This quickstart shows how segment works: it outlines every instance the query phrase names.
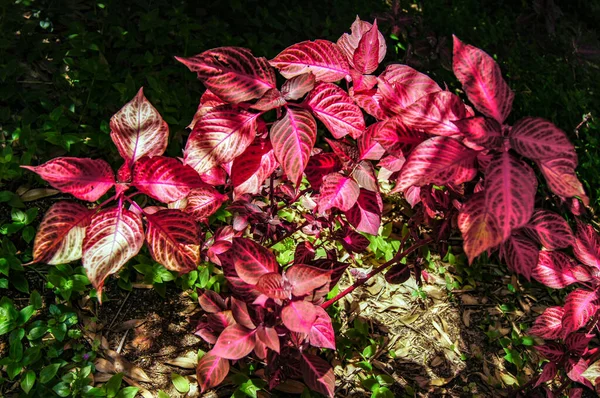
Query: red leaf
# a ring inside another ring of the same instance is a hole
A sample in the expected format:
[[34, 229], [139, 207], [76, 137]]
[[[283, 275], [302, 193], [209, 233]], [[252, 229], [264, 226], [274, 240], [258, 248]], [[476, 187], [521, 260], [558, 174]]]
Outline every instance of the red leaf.
[[261, 111], [266, 112], [270, 110], [280, 108], [288, 103], [283, 97], [280, 91], [275, 88], [269, 90], [254, 104], [249, 108]]
[[537, 317], [533, 325], [528, 332], [529, 334], [540, 337], [547, 340], [554, 340], [559, 338], [562, 328], [562, 319], [564, 315], [564, 311], [562, 307], [554, 306], [545, 309], [543, 313]]
[[303, 379], [309, 388], [331, 398], [334, 398], [335, 378], [333, 369], [329, 363], [315, 355], [302, 352], [302, 358], [301, 367]]
[[216, 313], [225, 310], [226, 308], [225, 302], [221, 296], [217, 293], [213, 291], [209, 290], [205, 290], [198, 298], [199, 303], [202, 308], [205, 312], [212, 313]]
[[600, 268], [600, 238], [591, 225], [582, 222], [578, 220], [577, 225], [577, 230], [575, 238], [575, 244], [573, 247], [575, 256], [583, 263], [591, 267]]
[[239, 324], [249, 329], [256, 329], [256, 327], [250, 316], [247, 306], [245, 302], [237, 299], [235, 297], [231, 297], [231, 309], [234, 320]]
[[214, 214], [227, 199], [227, 195], [222, 194], [212, 187], [205, 185], [204, 187], [192, 189], [187, 197], [187, 204], [184, 210], [187, 213], [191, 214], [196, 221], [201, 221], [207, 219], [210, 215]]
[[570, 352], [578, 356], [583, 356], [587, 352], [589, 343], [594, 336], [594, 334], [578, 333], [572, 333], [565, 338], [565, 344]]
[[509, 269], [522, 275], [528, 280], [531, 280], [531, 275], [538, 263], [539, 249], [536, 244], [526, 237], [519, 234], [513, 234], [503, 243], [501, 250], [501, 255], [505, 260]]
[[335, 334], [332, 325], [331, 319], [326, 311], [320, 307], [315, 307], [317, 314], [317, 318], [313, 324], [308, 337], [310, 344], [315, 347], [327, 348], [335, 350], [336, 349], [335, 338]]
[[562, 321], [563, 328], [561, 337], [565, 338], [568, 334], [576, 331], [587, 323], [596, 312], [598, 308], [598, 298], [597, 291], [592, 291], [581, 288], [579, 288], [569, 293], [565, 300], [564, 311], [564, 315]]
[[288, 108], [284, 117], [276, 121], [272, 126], [270, 132], [270, 137], [274, 150], [275, 156], [281, 165], [289, 180], [298, 185], [302, 177], [302, 174], [307, 165], [311, 152], [315, 144], [317, 131], [316, 123], [309, 111], [303, 109], [293, 108]]
[[329, 139], [330, 138], [325, 138], [325, 142], [326, 141], [342, 163], [344, 167], [353, 167], [354, 163], [358, 162], [359, 158], [359, 153], [358, 148], [354, 145], [346, 141]]
[[212, 353], [222, 358], [235, 360], [243, 358], [253, 350], [255, 346], [255, 330], [251, 330], [238, 324], [233, 324], [235, 325], [228, 326], [221, 334], [211, 352]]
[[212, 351], [205, 354], [199, 361], [197, 367], [197, 380], [202, 393], [209, 389], [219, 385], [225, 378], [229, 372], [229, 361], [214, 354], [213, 355]]
[[254, 286], [262, 275], [272, 272], [277, 272], [279, 268], [274, 255], [271, 251], [249, 239], [233, 237], [231, 252], [233, 262], [236, 272], [243, 281]]
[[191, 123], [187, 127], [188, 129], [192, 129], [198, 120], [212, 109], [220, 105], [225, 105], [226, 103], [213, 93], [207, 89], [200, 98], [200, 102], [196, 112]]
[[225, 185], [227, 178], [227, 174], [222, 166], [215, 166], [206, 172], [199, 175], [204, 183], [214, 186]]
[[568, 139], [566, 134], [552, 123], [542, 118], [527, 117], [516, 122], [509, 134], [511, 146], [514, 149], [520, 154], [533, 160], [538, 160], [551, 159], [561, 157], [577, 159], [574, 147]]
[[[583, 358], [569, 358], [566, 366], [567, 376], [572, 380], [578, 383], [581, 383], [585, 385], [590, 388], [593, 388], [590, 382], [582, 376], [589, 366], [587, 360]], [[573, 396], [568, 396], [570, 398]]]
[[319, 190], [325, 176], [338, 171], [343, 167], [337, 156], [333, 153], [321, 153], [310, 157], [305, 170], [306, 177], [314, 191], [315, 190]]
[[462, 84], [465, 91], [470, 101], [478, 111], [489, 117], [493, 118], [502, 124], [511, 111], [514, 94], [504, 80], [500, 69], [496, 62], [487, 54], [483, 51], [475, 47], [463, 43], [455, 36], [453, 36], [454, 40], [453, 63], [453, 70], [455, 75]]
[[88, 278], [98, 293], [97, 297], [101, 302], [101, 293], [104, 281], [108, 276], [119, 271], [124, 264], [139, 252], [143, 244], [144, 233], [140, 216], [121, 207], [116, 207], [102, 210], [92, 217], [83, 242], [83, 249], [82, 262], [87, 274]]
[[374, 21], [373, 25], [368, 31], [363, 34], [353, 55], [353, 60], [354, 68], [363, 74], [369, 74], [375, 71], [381, 61], [385, 58], [386, 48], [385, 40], [379, 31], [377, 25], [377, 21]]
[[464, 249], [470, 263], [478, 256], [485, 251], [493, 248], [502, 242], [502, 232], [495, 217], [489, 209], [484, 192], [479, 192], [472, 196], [461, 208], [458, 218], [458, 225], [462, 233], [464, 241]]
[[551, 380], [555, 377], [558, 371], [557, 365], [552, 362], [548, 362], [550, 363], [546, 363], [542, 372], [536, 382], [534, 386], [536, 388], [541, 384]]
[[254, 194], [258, 194], [266, 179], [272, 175], [279, 165], [275, 157], [274, 151], [271, 149], [261, 157], [259, 165], [261, 165], [254, 175], [239, 185], [234, 185], [234, 194], [236, 197], [245, 193]]
[[292, 293], [295, 296], [302, 296], [310, 293], [330, 281], [331, 272], [314, 267], [302, 264], [297, 264], [290, 267], [285, 273], [285, 277], [291, 285]]
[[206, 87], [223, 100], [234, 104], [261, 97], [268, 90], [275, 87], [275, 74], [264, 57], [255, 58], [249, 49], [237, 47], [222, 47], [209, 50], [189, 58], [174, 57], [180, 62], [187, 66], [190, 71], [195, 72]]
[[121, 156], [129, 167], [139, 159], [144, 156], [161, 156], [167, 148], [169, 131], [168, 126], [159, 113], [146, 98], [143, 93], [143, 88], [140, 88], [136, 96], [116, 113], [110, 120], [111, 138], [115, 144]]
[[381, 103], [383, 107], [391, 113], [397, 114], [414, 103], [421, 98], [427, 95], [442, 91], [439, 85], [428, 76], [406, 65], [397, 64], [393, 64], [386, 67], [385, 71], [378, 77], [378, 92], [381, 97]]
[[190, 167], [182, 164], [176, 159], [162, 156], [156, 156], [154, 157], [143, 157], [135, 163], [133, 177], [132, 185], [142, 192], [162, 202], [167, 203], [174, 202], [187, 196], [191, 189], [205, 185], [196, 171]]
[[565, 351], [563, 345], [554, 342], [550, 342], [541, 346], [537, 346], [536, 348], [541, 355], [552, 362], [557, 363], [561, 361], [565, 354]]
[[409, 153], [411, 151], [418, 145], [427, 139], [427, 136], [413, 129], [410, 129], [404, 125], [399, 117], [394, 117], [384, 122], [380, 122], [373, 134], [373, 138], [391, 155], [402, 156]]
[[256, 333], [257, 339], [261, 341], [269, 348], [278, 353], [280, 352], [280, 343], [279, 338], [275, 329], [276, 328], [269, 327], [259, 326]]
[[42, 221], [38, 228], [34, 242], [32, 263], [45, 263], [53, 265], [64, 264], [80, 259], [82, 255], [82, 250], [83, 242], [92, 213], [93, 212], [82, 205], [77, 203], [61, 201], [56, 203], [46, 212]]
[[359, 138], [357, 142], [360, 154], [360, 160], [379, 160], [385, 154], [385, 150], [379, 142], [375, 138], [377, 132], [381, 127], [384, 122], [378, 122], [368, 127], [365, 131]]
[[284, 324], [290, 331], [307, 334], [309, 333], [318, 315], [318, 311], [316, 306], [306, 301], [293, 301], [284, 307], [281, 313], [281, 318]]
[[374, 89], [366, 91], [355, 92], [351, 89], [350, 93], [352, 98], [358, 106], [362, 108], [366, 112], [378, 120], [383, 120], [388, 117], [385, 112], [382, 104], [383, 98], [379, 90]]
[[421, 186], [429, 184], [444, 185], [450, 183], [458, 185], [473, 179], [477, 173], [475, 162], [477, 152], [469, 149], [456, 140], [448, 137], [433, 137], [418, 145], [409, 155], [398, 179], [394, 192], [403, 191], [414, 185]]
[[372, 163], [368, 161], [360, 161], [354, 168], [350, 176], [356, 181], [360, 188], [364, 188], [371, 191], [375, 192], [379, 192], [379, 186], [376, 174], [375, 173], [375, 169]]
[[345, 91], [333, 84], [329, 83], [319, 83], [309, 94], [305, 102], [318, 119], [323, 123], [336, 139], [340, 139], [349, 133], [355, 139], [361, 136], [365, 128], [365, 121], [361, 110], [352, 100]]
[[466, 145], [474, 149], [479, 149], [479, 147], [498, 150], [502, 148], [504, 139], [501, 127], [499, 123], [493, 119], [480, 116], [459, 120], [452, 121], [456, 126], [461, 134], [466, 138], [464, 142]]
[[312, 244], [308, 241], [304, 241], [299, 243], [296, 247], [294, 257], [294, 264], [302, 264], [311, 262], [315, 258], [316, 253]]
[[586, 195], [582, 185], [575, 173], [576, 161], [562, 157], [544, 160], [538, 163], [539, 167], [543, 174], [550, 189], [556, 194], [564, 198], [579, 197], [587, 207], [589, 204], [589, 199]]
[[486, 201], [490, 210], [494, 215], [502, 232], [504, 239], [508, 238], [513, 230], [521, 227], [527, 223], [533, 214], [534, 202], [537, 185], [537, 180], [533, 171], [530, 166], [513, 156], [508, 152], [504, 152], [492, 159], [486, 170], [485, 189]]
[[197, 268], [200, 260], [200, 250], [199, 229], [197, 224], [187, 214], [180, 210], [172, 209], [161, 210], [153, 214], [146, 214], [147, 223], [146, 230], [146, 239], [150, 253], [153, 259], [170, 270], [185, 273], [189, 272]]
[[360, 253], [366, 250], [370, 243], [370, 241], [362, 235], [348, 228], [347, 227], [343, 235], [340, 239], [340, 242], [347, 251], [353, 252]]
[[314, 88], [316, 80], [314, 75], [311, 73], [308, 73], [300, 75], [294, 77], [289, 80], [286, 80], [282, 86], [281, 92], [286, 100], [298, 100]]
[[38, 166], [20, 166], [36, 173], [53, 187], [63, 192], [72, 194], [76, 198], [92, 202], [96, 201], [108, 191], [115, 183], [114, 176], [109, 164], [103, 160], [99, 159], [78, 158], [70, 157], [60, 157], [49, 161], [42, 165]]
[[340, 80], [349, 74], [349, 66], [347, 61], [337, 45], [326, 40], [316, 40], [314, 41], [306, 41], [295, 44], [285, 49], [272, 60], [268, 62], [274, 67], [277, 68], [284, 77], [288, 79], [305, 73], [312, 72], [315, 76], [316, 81], [333, 82]]
[[379, 193], [363, 189], [361, 189], [357, 202], [346, 214], [346, 216], [351, 225], [355, 227], [358, 231], [368, 233], [377, 237], [381, 221], [381, 214], [383, 209], [383, 205], [381, 197]]
[[199, 174], [203, 174], [214, 167], [231, 161], [244, 152], [254, 139], [257, 131], [259, 114], [255, 114], [227, 105], [223, 105], [213, 109], [199, 119], [188, 139], [184, 152], [184, 163], [195, 169]]
[[391, 284], [401, 284], [405, 282], [410, 278], [411, 274], [410, 269], [407, 264], [398, 263], [390, 268], [386, 273], [385, 276], [386, 281]]
[[546, 248], [551, 250], [567, 248], [575, 243], [575, 238], [571, 229], [566, 220], [559, 215], [553, 212], [545, 210], [537, 210], [529, 221], [525, 226], [525, 231]]
[[399, 112], [399, 118], [407, 128], [413, 129], [435, 135], [447, 136], [460, 135], [460, 130], [453, 122], [468, 117], [465, 106], [461, 99], [453, 93], [446, 91], [439, 91], [422, 97], [413, 104], [404, 109]]
[[266, 140], [257, 140], [240, 155], [234, 159], [231, 169], [231, 178], [233, 186], [237, 186], [243, 183], [258, 173], [261, 168], [263, 162], [263, 158], [272, 148], [270, 141]]
[[563, 252], [553, 251], [541, 251], [539, 254], [539, 258], [538, 263], [534, 269], [532, 275], [539, 282], [549, 287], [556, 289], [561, 289], [578, 281], [576, 277], [573, 275], [572, 270], [577, 264], [574, 260]]
[[271, 298], [276, 299], [289, 299], [290, 297], [291, 291], [290, 287], [285, 284], [282, 275], [277, 272], [271, 272], [261, 276], [258, 280], [256, 284], [256, 289], [261, 293]]
[[335, 207], [344, 212], [349, 210], [356, 202], [360, 193], [360, 189], [357, 183], [352, 178], [346, 177], [339, 173], [332, 173], [324, 177], [318, 204], [320, 213], [324, 213], [325, 211]]

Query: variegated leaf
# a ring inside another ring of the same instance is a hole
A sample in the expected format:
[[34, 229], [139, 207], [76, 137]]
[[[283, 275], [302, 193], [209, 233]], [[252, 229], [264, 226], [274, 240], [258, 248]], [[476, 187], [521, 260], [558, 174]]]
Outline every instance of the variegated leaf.
[[379, 160], [382, 158], [386, 151], [383, 146], [379, 143], [375, 137], [376, 136], [376, 132], [380, 129], [384, 122], [377, 122], [368, 127], [365, 131], [359, 138], [357, 142], [360, 154], [360, 160]]
[[316, 82], [315, 76], [311, 73], [307, 73], [305, 74], [299, 75], [292, 78], [283, 83], [281, 90], [283, 95], [286, 100], [297, 100], [303, 97], [307, 93], [311, 91], [314, 87]]
[[571, 229], [565, 219], [556, 213], [546, 210], [537, 210], [524, 228], [526, 233], [530, 235], [546, 248], [550, 250], [567, 248], [575, 243], [575, 238]]
[[185, 212], [191, 214], [196, 221], [203, 221], [216, 212], [224, 202], [228, 199], [227, 195], [222, 194], [212, 187], [205, 185], [204, 187], [192, 189], [186, 199], [187, 203], [184, 209]]
[[211, 353], [222, 358], [234, 360], [241, 359], [250, 353], [254, 349], [256, 341], [256, 330], [252, 330], [238, 324], [234, 324], [227, 327], [221, 334], [211, 352]]
[[373, 138], [390, 154], [396, 156], [403, 156], [409, 153], [418, 145], [427, 139], [426, 135], [414, 129], [409, 128], [402, 122], [400, 117], [393, 117], [383, 122], [379, 122], [373, 133]]
[[563, 252], [555, 251], [544, 251], [546, 250], [540, 252], [538, 262], [531, 275], [539, 282], [549, 287], [556, 289], [562, 289], [574, 283], [578, 282], [578, 280], [572, 271], [578, 264], [570, 257]]
[[582, 288], [578, 288], [567, 295], [564, 307], [564, 315], [562, 321], [563, 328], [560, 336], [563, 338], [569, 334], [576, 331], [586, 324], [596, 312], [598, 308], [598, 295], [596, 290], [589, 290]]
[[311, 389], [331, 398], [334, 398], [335, 380], [334, 370], [328, 362], [315, 355], [306, 353], [302, 353], [302, 357], [301, 368], [304, 381]]
[[575, 237], [574, 254], [581, 262], [591, 267], [598, 268], [600, 269], [600, 238], [598, 234], [590, 224], [586, 224], [578, 220], [577, 225], [577, 231]]
[[536, 243], [524, 236], [519, 234], [512, 234], [503, 244], [501, 250], [501, 255], [506, 262], [509, 269], [522, 275], [528, 280], [531, 280], [531, 275], [538, 263], [539, 249]]
[[201, 393], [220, 384], [225, 378], [229, 372], [230, 365], [228, 360], [220, 357], [211, 352], [207, 352], [198, 362], [197, 371], [197, 378]]
[[547, 340], [559, 339], [562, 328], [562, 319], [564, 315], [563, 307], [557, 306], [546, 308], [542, 314], [537, 317], [533, 325], [528, 332], [529, 334], [540, 337]]
[[233, 238], [231, 253], [233, 264], [238, 275], [243, 281], [251, 285], [256, 284], [262, 275], [272, 272], [278, 272], [279, 267], [273, 253], [266, 248], [256, 243], [249, 239], [243, 238]]
[[456, 126], [461, 134], [465, 137], [464, 144], [474, 149], [479, 149], [484, 148], [496, 150], [500, 150], [503, 145], [504, 139], [501, 126], [498, 122], [493, 119], [480, 116], [452, 121]]
[[379, 193], [364, 189], [360, 189], [360, 194], [355, 205], [346, 213], [346, 216], [351, 225], [355, 227], [358, 231], [368, 233], [377, 237], [381, 221], [381, 214], [383, 210], [383, 202]]
[[575, 168], [578, 163], [572, 159], [561, 157], [551, 159], [547, 159], [537, 162], [543, 174], [550, 189], [556, 194], [564, 198], [579, 197], [587, 207], [589, 204], [589, 199], [586, 195], [582, 185], [575, 173]]
[[502, 232], [494, 215], [489, 208], [485, 193], [479, 192], [472, 196], [461, 208], [458, 218], [458, 225], [464, 240], [464, 249], [470, 263], [483, 252], [493, 248], [502, 242]]
[[[380, 62], [385, 58], [386, 50], [385, 38], [379, 31], [375, 25], [365, 21], [363, 21], [357, 16], [351, 27], [351, 34], [345, 33], [338, 39], [337, 44], [348, 61], [351, 66], [361, 71], [361, 73], [372, 73]], [[363, 71], [366, 64], [364, 60], [367, 52], [372, 54], [369, 58], [372, 63], [377, 62], [374, 69], [368, 72]], [[359, 53], [358, 57], [359, 65], [355, 63], [355, 55], [357, 51]], [[358, 50], [361, 45], [361, 41], [363, 41], [362, 49]], [[368, 37], [363, 40], [365, 36], [370, 36]], [[362, 68], [359, 66], [365, 64]], [[375, 42], [375, 37], [378, 40]]]
[[320, 189], [320, 195], [318, 203], [320, 214], [334, 207], [344, 212], [350, 210], [357, 200], [360, 192], [360, 189], [357, 183], [351, 177], [346, 177], [339, 173], [332, 173], [323, 178], [323, 183]]
[[509, 133], [511, 147], [524, 156], [533, 160], [541, 160], [562, 157], [577, 159], [574, 146], [570, 142], [566, 134], [552, 123], [542, 118], [527, 117], [516, 122]]
[[353, 65], [356, 70], [362, 74], [369, 74], [374, 72], [377, 68], [379, 64], [385, 57], [387, 47], [384, 39], [377, 26], [377, 22], [376, 19], [370, 29], [363, 34], [353, 55]]

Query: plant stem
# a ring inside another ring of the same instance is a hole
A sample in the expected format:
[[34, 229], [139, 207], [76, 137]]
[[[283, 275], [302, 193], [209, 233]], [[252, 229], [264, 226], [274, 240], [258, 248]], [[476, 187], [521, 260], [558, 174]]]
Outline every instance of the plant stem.
[[287, 233], [281, 238], [277, 240], [272, 241], [267, 247], [269, 248], [282, 241], [286, 239], [295, 233], [303, 228], [307, 225], [308, 225], [308, 221], [304, 221], [303, 223], [295, 228], [294, 228]]
[[411, 247], [403, 251], [399, 251], [391, 260], [387, 262], [375, 269], [370, 272], [365, 278], [358, 280], [352, 285], [337, 295], [333, 298], [323, 303], [321, 307], [325, 309], [326, 308], [333, 304], [352, 292], [357, 288], [361, 286], [366, 283], [369, 279], [381, 272], [390, 266], [396, 263], [416, 250], [421, 247], [432, 242], [433, 241], [432, 237], [413, 244]]

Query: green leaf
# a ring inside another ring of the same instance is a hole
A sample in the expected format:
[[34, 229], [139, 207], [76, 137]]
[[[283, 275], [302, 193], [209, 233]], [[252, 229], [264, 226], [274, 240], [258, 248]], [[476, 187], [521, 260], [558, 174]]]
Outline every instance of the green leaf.
[[26, 337], [30, 340], [36, 340], [42, 337], [46, 334], [48, 330], [48, 326], [39, 326], [31, 329]]
[[10, 380], [12, 380], [22, 371], [23, 367], [20, 363], [16, 362], [13, 362], [7, 366], [6, 371]]
[[106, 391], [107, 395], [107, 398], [112, 398], [116, 397], [121, 385], [123, 376], [123, 373], [117, 373], [109, 379], [105, 386]]
[[37, 290], [35, 290], [31, 292], [31, 293], [29, 301], [29, 304], [33, 306], [36, 310], [42, 308], [42, 304], [43, 305], [41, 296]]
[[70, 385], [65, 382], [58, 382], [53, 388], [54, 392], [59, 396], [62, 397], [66, 397], [70, 396], [71, 392], [70, 389]]
[[58, 371], [61, 365], [60, 363], [54, 363], [43, 368], [40, 372], [40, 381], [43, 385], [44, 384], [48, 382], [54, 378]]
[[596, 385], [596, 379], [600, 377], [600, 361], [596, 361], [585, 370], [582, 374], [582, 376], [588, 380], [594, 385]]
[[9, 336], [9, 357], [15, 361], [21, 361], [23, 354], [23, 346], [21, 342], [23, 338], [25, 333], [24, 329], [20, 328], [19, 329], [13, 330]]
[[178, 374], [174, 373], [171, 374], [171, 379], [173, 384], [177, 390], [181, 393], [187, 393], [190, 389], [190, 385], [188, 380], [184, 377]]
[[10, 278], [9, 278], [15, 288], [21, 292], [29, 294], [29, 284], [27, 280], [24, 275], [24, 272], [17, 272], [12, 274], [11, 274]]
[[139, 388], [131, 386], [127, 387], [126, 387], [119, 391], [119, 392], [116, 397], [119, 398], [134, 398], [137, 394], [139, 390]]
[[20, 384], [23, 391], [28, 395], [30, 391], [33, 387], [36, 379], [36, 375], [34, 371], [32, 370], [28, 370], [22, 378]]
[[33, 305], [29, 305], [29, 306], [24, 307], [19, 313], [17, 317], [17, 325], [20, 326], [24, 325], [31, 317], [35, 311], [35, 309]]
[[161, 390], [159, 390], [158, 393], [158, 398], [170, 398], [170, 396], [166, 393]]
[[4, 278], [0, 278], [0, 288], [5, 289], [9, 288], [8, 287], [8, 279]]

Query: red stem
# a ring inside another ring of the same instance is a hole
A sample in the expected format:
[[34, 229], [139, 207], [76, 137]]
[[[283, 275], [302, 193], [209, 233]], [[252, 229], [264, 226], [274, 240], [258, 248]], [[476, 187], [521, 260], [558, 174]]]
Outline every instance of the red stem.
[[303, 221], [305, 222], [290, 231], [287, 233], [281, 238], [270, 243], [267, 247], [269, 248], [282, 241], [286, 239], [295, 233], [303, 228], [307, 225], [308, 225], [308, 221]]
[[325, 309], [339, 300], [352, 292], [357, 288], [361, 286], [366, 283], [369, 279], [381, 272], [390, 266], [396, 263], [416, 250], [421, 247], [433, 241], [433, 239], [429, 238], [421, 241], [412, 245], [411, 247], [404, 251], [399, 251], [391, 260], [387, 262], [375, 269], [370, 272], [365, 278], [358, 280], [352, 285], [337, 295], [333, 298], [323, 303], [321, 307]]

